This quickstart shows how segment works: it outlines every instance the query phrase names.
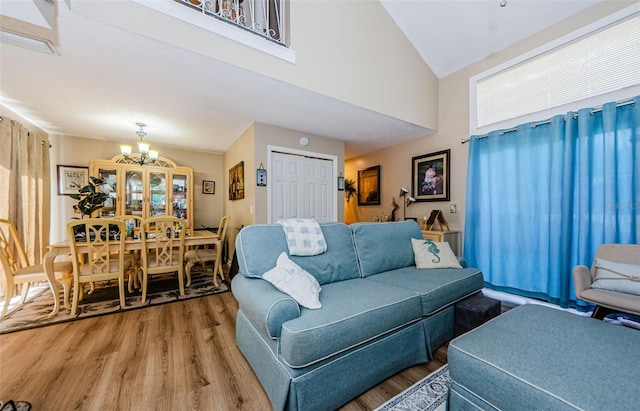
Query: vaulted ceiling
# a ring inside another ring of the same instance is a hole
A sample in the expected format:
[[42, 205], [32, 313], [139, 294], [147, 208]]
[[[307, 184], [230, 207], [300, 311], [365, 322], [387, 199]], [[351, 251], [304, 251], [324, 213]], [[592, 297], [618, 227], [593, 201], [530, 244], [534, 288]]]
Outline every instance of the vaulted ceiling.
[[[146, 121], [149, 141], [156, 144], [223, 153], [255, 121], [318, 135], [346, 140], [347, 158], [425, 135], [428, 130], [281, 82], [184, 50], [165, 44], [74, 14], [60, 0], [58, 18], [60, 55], [56, 57], [0, 42], [0, 96], [2, 104], [22, 115], [50, 133], [119, 141], [134, 140], [135, 122]], [[451, 1], [379, 0], [436, 75], [442, 78], [458, 70], [595, 4], [599, 0], [508, 0], [506, 7], [500, 7], [500, 0]], [[46, 0], [1, 0], [0, 13], [38, 24], [47, 23], [36, 3]], [[201, 85], [213, 72], [225, 80], [209, 90]], [[394, 134], [393, 142], [381, 137]], [[322, 119], [313, 113], [325, 113]]]

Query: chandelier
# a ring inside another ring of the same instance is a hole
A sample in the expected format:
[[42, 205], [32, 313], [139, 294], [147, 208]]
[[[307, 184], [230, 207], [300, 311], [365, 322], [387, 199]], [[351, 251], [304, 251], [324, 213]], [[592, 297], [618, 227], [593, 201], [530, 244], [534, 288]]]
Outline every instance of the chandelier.
[[131, 157], [132, 147], [133, 146], [124, 144], [120, 145], [121, 153], [125, 158], [141, 165], [147, 165], [154, 164], [158, 159], [159, 152], [155, 150], [150, 150], [150, 145], [143, 141], [143, 137], [147, 135], [143, 128], [148, 126], [144, 123], [139, 122], [135, 124], [140, 128], [135, 133], [139, 136], [138, 147], [139, 155]]

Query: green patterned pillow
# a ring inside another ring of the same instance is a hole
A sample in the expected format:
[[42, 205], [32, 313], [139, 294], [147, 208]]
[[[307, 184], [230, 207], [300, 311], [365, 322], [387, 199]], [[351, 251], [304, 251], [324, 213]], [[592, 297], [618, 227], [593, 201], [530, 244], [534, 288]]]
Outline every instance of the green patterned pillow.
[[412, 238], [411, 240], [414, 253], [415, 264], [418, 269], [441, 268], [462, 268], [457, 258], [454, 254], [447, 242], [435, 242], [428, 240], [424, 240]]

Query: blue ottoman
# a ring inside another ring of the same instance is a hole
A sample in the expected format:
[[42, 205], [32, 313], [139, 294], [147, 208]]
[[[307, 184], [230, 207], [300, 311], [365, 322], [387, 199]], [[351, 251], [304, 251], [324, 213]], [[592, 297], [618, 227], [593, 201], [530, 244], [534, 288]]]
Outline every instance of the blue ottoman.
[[513, 309], [452, 341], [448, 349], [449, 372], [452, 382], [449, 397], [449, 410], [577, 410], [627, 410], [638, 409], [640, 402], [640, 391], [637, 386], [640, 379], [640, 331], [538, 305], [525, 305]]

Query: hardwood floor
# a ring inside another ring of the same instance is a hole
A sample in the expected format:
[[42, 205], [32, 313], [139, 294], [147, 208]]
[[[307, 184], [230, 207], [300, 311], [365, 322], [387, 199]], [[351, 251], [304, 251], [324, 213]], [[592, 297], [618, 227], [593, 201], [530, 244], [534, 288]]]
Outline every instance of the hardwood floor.
[[[250, 367], [235, 345], [235, 321], [238, 305], [230, 292], [217, 295], [13, 333], [0, 336], [0, 402], [11, 399], [31, 402], [34, 410], [265, 410], [271, 409], [267, 396]], [[446, 363], [446, 347], [441, 347], [431, 362], [404, 370], [340, 408], [345, 411], [373, 409]]]

